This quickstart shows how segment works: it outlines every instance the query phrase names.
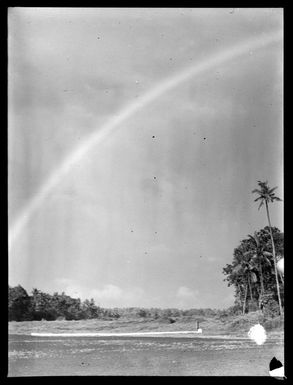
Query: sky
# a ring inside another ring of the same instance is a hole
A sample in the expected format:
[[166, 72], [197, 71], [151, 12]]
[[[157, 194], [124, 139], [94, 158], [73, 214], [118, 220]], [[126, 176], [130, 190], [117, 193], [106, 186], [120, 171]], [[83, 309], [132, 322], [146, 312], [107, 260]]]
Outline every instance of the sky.
[[[102, 307], [223, 308], [233, 305], [233, 290], [224, 282], [223, 267], [232, 261], [233, 251], [246, 236], [267, 225], [265, 209], [259, 210], [252, 191], [260, 180], [268, 180], [271, 187], [278, 186], [277, 195], [283, 199], [283, 10], [278, 8], [218, 8], [25, 8], [9, 8], [8, 21], [8, 157], [9, 265], [9, 285], [14, 286], [20, 284], [30, 293], [34, 287], [49, 293], [64, 291], [73, 297], [92, 298]], [[270, 206], [271, 223], [283, 232], [283, 202], [277, 202]]]

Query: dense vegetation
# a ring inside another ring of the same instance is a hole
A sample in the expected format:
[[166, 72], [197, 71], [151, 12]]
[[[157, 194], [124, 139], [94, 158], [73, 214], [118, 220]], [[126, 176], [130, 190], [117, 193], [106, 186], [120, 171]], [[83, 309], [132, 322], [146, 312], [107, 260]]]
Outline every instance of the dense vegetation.
[[21, 321], [30, 320], [41, 320], [43, 319], [48, 320], [65, 319], [69, 320], [78, 319], [88, 319], [97, 317], [100, 310], [95, 304], [93, 300], [86, 300], [83, 302], [79, 299], [72, 298], [64, 293], [60, 294], [56, 293], [52, 295], [43, 292], [37, 289], [33, 289], [31, 297], [29, 296], [25, 289], [19, 285], [15, 287], [9, 287], [9, 320]]
[[[242, 313], [258, 310], [262, 310], [268, 314], [275, 315], [279, 314], [278, 298], [271, 241], [268, 226], [251, 235], [241, 241], [239, 246], [234, 251], [232, 264], [228, 264], [224, 267], [223, 272], [227, 277], [224, 279], [228, 282], [228, 286], [235, 286], [235, 308], [241, 309]], [[272, 230], [276, 250], [277, 260], [281, 258], [284, 254], [283, 235], [275, 226]], [[279, 286], [280, 290], [281, 304], [284, 305], [284, 285], [282, 276], [279, 275], [280, 282]]]
[[284, 299], [284, 280], [282, 275], [277, 271], [277, 263], [284, 255], [284, 239], [283, 235], [276, 227], [272, 227], [270, 218], [269, 207], [269, 203], [280, 200], [274, 192], [277, 187], [270, 188], [267, 182], [258, 181], [258, 188], [253, 190], [258, 196], [255, 200], [260, 202], [259, 209], [264, 205], [266, 209], [268, 224], [265, 228], [255, 232], [247, 238], [241, 241], [239, 246], [234, 249], [232, 264], [227, 264], [223, 271], [229, 286], [233, 285], [235, 288], [235, 305], [242, 308], [242, 313], [259, 309], [272, 316], [279, 314], [283, 315]]
[[159, 320], [165, 320], [170, 323], [175, 322], [176, 319], [181, 317], [196, 316], [200, 317], [211, 316], [218, 314], [226, 314], [227, 311], [208, 309], [192, 309], [188, 310], [170, 309], [151, 308], [149, 309], [136, 307], [126, 308], [119, 308], [109, 309], [96, 306], [93, 299], [83, 301], [69, 296], [64, 293], [60, 294], [56, 293], [52, 295], [33, 288], [32, 295], [28, 295], [26, 291], [21, 285], [14, 287], [9, 287], [9, 321], [51, 320], [63, 319], [68, 320], [99, 319], [108, 320], [117, 319], [121, 317], [126, 318], [141, 318]]

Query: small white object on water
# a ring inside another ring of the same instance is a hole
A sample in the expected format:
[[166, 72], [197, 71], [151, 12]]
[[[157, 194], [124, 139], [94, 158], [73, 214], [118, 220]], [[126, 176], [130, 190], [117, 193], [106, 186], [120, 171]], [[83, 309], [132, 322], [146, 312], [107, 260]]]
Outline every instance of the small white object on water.
[[199, 328], [196, 330], [198, 331], [196, 332], [201, 334], [202, 333], [202, 329], [200, 328]]
[[249, 331], [248, 333], [248, 337], [256, 342], [257, 345], [261, 345], [266, 341], [267, 337], [266, 332], [263, 326], [259, 324], [255, 324], [257, 325], [252, 326]]

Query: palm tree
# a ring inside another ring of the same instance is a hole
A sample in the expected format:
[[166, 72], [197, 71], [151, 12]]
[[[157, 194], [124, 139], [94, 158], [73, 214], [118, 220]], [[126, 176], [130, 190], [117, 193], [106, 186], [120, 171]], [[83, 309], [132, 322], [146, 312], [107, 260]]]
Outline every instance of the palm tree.
[[271, 262], [269, 258], [269, 257], [273, 257], [273, 254], [265, 250], [265, 246], [262, 244], [257, 232], [254, 232], [254, 235], [248, 235], [253, 242], [253, 248], [252, 250], [245, 253], [246, 254], [252, 254], [251, 259], [252, 263], [256, 264], [258, 269], [260, 281], [260, 289], [259, 304], [259, 308], [261, 305], [261, 301], [264, 294], [264, 288], [263, 269], [264, 265], [268, 265], [271, 266]]
[[242, 276], [244, 288], [245, 288], [243, 304], [243, 311], [242, 309], [243, 314], [245, 313], [247, 298], [248, 291], [249, 289], [250, 299], [253, 302], [252, 285], [253, 284], [257, 282], [257, 277], [255, 273], [255, 269], [254, 265], [252, 265], [250, 261], [243, 258], [242, 260], [238, 262], [238, 263], [233, 269], [233, 274], [237, 275]]
[[[241, 289], [243, 284], [244, 288], [244, 295], [242, 307], [242, 314], [245, 314], [247, 298], [248, 287], [248, 283], [246, 279], [241, 283], [242, 282], [237, 283], [237, 286], [239, 290], [240, 299], [241, 301], [241, 297], [242, 291]], [[239, 263], [233, 268], [232, 273], [232, 275], [240, 277], [243, 275], [242, 272], [242, 268], [241, 263]]]
[[258, 208], [259, 210], [263, 204], [265, 204], [268, 222], [269, 224], [270, 234], [272, 245], [272, 246], [274, 265], [275, 276], [276, 282], [278, 299], [280, 312], [280, 316], [283, 313], [282, 308], [280, 293], [279, 283], [278, 278], [277, 265], [275, 247], [270, 219], [268, 204], [269, 202], [273, 203], [275, 201], [281, 201], [281, 199], [276, 196], [275, 195], [274, 191], [277, 187], [270, 189], [268, 185], [268, 181], [264, 182], [258, 181], [259, 189], [255, 189], [251, 192], [253, 193], [257, 193], [259, 195], [255, 200], [255, 202], [260, 200], [260, 204]]

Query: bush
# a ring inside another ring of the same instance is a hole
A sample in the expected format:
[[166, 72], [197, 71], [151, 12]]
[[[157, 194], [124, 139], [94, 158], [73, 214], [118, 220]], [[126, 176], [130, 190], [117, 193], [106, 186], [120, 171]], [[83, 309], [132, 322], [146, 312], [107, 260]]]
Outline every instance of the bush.
[[146, 318], [148, 315], [147, 311], [144, 309], [139, 309], [138, 313], [139, 317]]
[[277, 299], [274, 299], [272, 294], [271, 294], [264, 297], [262, 302], [263, 304], [263, 314], [268, 318], [273, 318], [279, 316], [279, 306], [278, 301], [275, 300]]
[[231, 330], [244, 329], [248, 329], [252, 326], [258, 323], [259, 323], [263, 324], [264, 320], [264, 317], [261, 311], [255, 311], [257, 312], [253, 312], [242, 315], [237, 316], [233, 321], [230, 326]]
[[8, 296], [8, 309], [9, 321], [20, 321], [31, 320], [31, 316], [30, 311], [31, 303], [30, 298], [25, 290], [22, 286], [18, 285], [18, 286], [13, 288], [9, 287]]
[[267, 330], [279, 329], [284, 328], [284, 317], [279, 317], [281, 316], [270, 319], [266, 319], [263, 324], [264, 328]]
[[250, 312], [258, 311], [259, 307], [257, 302], [255, 301], [249, 301], [248, 306], [249, 313]]

